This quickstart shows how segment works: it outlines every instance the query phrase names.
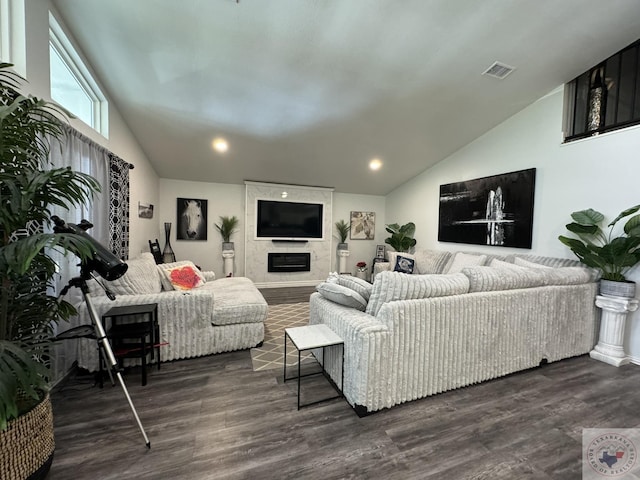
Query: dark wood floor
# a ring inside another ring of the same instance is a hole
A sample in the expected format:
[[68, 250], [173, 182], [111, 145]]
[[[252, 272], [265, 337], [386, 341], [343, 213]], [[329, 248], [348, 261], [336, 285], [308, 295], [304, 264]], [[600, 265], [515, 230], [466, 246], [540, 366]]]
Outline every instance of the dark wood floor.
[[640, 425], [640, 367], [631, 364], [617, 369], [583, 356], [470, 387], [415, 401], [359, 419], [344, 400], [336, 400], [297, 411], [295, 382], [282, 383], [282, 371], [252, 372], [249, 350], [163, 364], [161, 371], [154, 370], [146, 387], [140, 386], [139, 376], [133, 371], [124, 378], [152, 444], [148, 451], [119, 387], [93, 388], [89, 379], [72, 379], [53, 397], [57, 448], [49, 479], [368, 479], [581, 479], [581, 434], [583, 428], [628, 428]]

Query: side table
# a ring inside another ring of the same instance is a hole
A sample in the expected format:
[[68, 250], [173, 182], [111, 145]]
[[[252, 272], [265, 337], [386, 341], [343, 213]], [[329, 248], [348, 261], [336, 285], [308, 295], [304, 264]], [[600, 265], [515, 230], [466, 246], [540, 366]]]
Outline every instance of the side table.
[[[285, 328], [284, 343], [284, 381], [297, 379], [297, 402], [298, 410], [302, 407], [313, 405], [322, 402], [343, 397], [342, 393], [344, 381], [344, 341], [334, 332], [330, 328], [323, 324], [318, 324], [289, 328]], [[332, 386], [336, 389], [338, 395], [301, 405], [300, 400], [300, 387], [301, 377], [323, 374]], [[330, 378], [324, 368], [324, 361], [326, 348], [340, 345], [342, 350], [341, 381], [340, 389]], [[322, 371], [301, 375], [301, 352], [319, 348], [323, 348]], [[287, 336], [298, 351], [297, 373], [297, 377], [287, 378], [286, 349], [287, 351]]]
[[[159, 330], [157, 315], [157, 304], [132, 305], [113, 307], [101, 317], [106, 330], [106, 319], [110, 319], [111, 325], [107, 332], [107, 336], [112, 342], [114, 354], [118, 359], [129, 358], [140, 358], [142, 371], [142, 386], [147, 384], [147, 353], [150, 353], [151, 360], [157, 359], [158, 370], [160, 369]], [[147, 321], [126, 322], [120, 323], [123, 319], [137, 315], [146, 316]]]

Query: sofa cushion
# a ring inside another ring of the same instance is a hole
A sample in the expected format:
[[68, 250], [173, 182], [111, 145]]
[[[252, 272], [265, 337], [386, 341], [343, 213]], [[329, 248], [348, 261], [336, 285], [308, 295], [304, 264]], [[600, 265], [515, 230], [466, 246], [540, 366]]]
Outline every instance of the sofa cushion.
[[488, 264], [488, 266], [498, 268], [507, 268], [515, 270], [521, 270], [526, 267], [517, 265], [514, 263], [509, 262], [501, 260], [494, 258]]
[[427, 250], [417, 250], [414, 254], [416, 261], [416, 265], [414, 269], [414, 273], [423, 274], [432, 274], [443, 273], [444, 269], [448, 262], [451, 256], [451, 252], [447, 251]]
[[316, 286], [316, 290], [324, 297], [333, 302], [342, 305], [364, 311], [367, 305], [367, 301], [355, 291], [349, 288], [335, 283], [323, 282]]
[[445, 273], [456, 273], [462, 271], [463, 268], [467, 267], [484, 265], [486, 259], [486, 255], [479, 255], [469, 254], [461, 252], [456, 252], [451, 259]]
[[150, 252], [145, 252], [138, 257], [126, 261], [128, 268], [126, 273], [121, 277], [112, 281], [103, 281], [106, 288], [116, 295], [130, 295], [159, 293], [161, 290], [161, 285], [154, 258]]
[[[264, 322], [268, 314], [268, 305], [264, 298], [253, 282], [245, 277], [225, 277], [206, 283], [201, 287], [192, 291], [197, 294], [203, 291], [209, 291], [213, 293], [213, 304], [212, 325], [227, 325], [260, 322]], [[186, 291], [185, 295], [194, 294]]]
[[360, 278], [349, 275], [340, 275], [334, 272], [330, 274], [326, 281], [329, 283], [337, 284], [350, 289], [354, 291], [364, 298], [368, 302], [373, 287], [372, 284]]
[[195, 266], [186, 265], [182, 266], [177, 266], [169, 269], [165, 269], [164, 273], [174, 289], [177, 290], [190, 290], [202, 286], [204, 283], [202, 276], [197, 273], [199, 271]]
[[167, 291], [171, 291], [175, 289], [171, 281], [166, 272], [174, 269], [177, 267], [183, 267], [187, 266], [192, 268], [196, 275], [201, 278], [201, 283], [199, 286], [207, 281], [201, 271], [195, 265], [192, 261], [178, 261], [174, 262], [155, 265], [159, 274], [160, 280], [162, 284], [162, 288]]
[[528, 288], [545, 285], [546, 279], [544, 272], [538, 270], [521, 268], [519, 271], [512, 268], [498, 268], [486, 266], [464, 267], [462, 273], [468, 277], [469, 281], [469, 292], [495, 291]]
[[594, 281], [593, 276], [593, 272], [589, 269], [581, 267], [561, 267], [559, 268], [545, 268], [541, 271], [545, 278], [545, 285], [578, 285]]
[[383, 271], [378, 274], [375, 279], [370, 299], [366, 309], [366, 313], [376, 316], [383, 304], [390, 301], [415, 299], [463, 294], [468, 292], [469, 282], [466, 276], [461, 273], [452, 274], [410, 275], [397, 272]]
[[548, 266], [532, 262], [531, 262], [519, 257], [515, 257], [514, 262], [516, 266], [531, 268], [544, 269], [549, 269], [554, 268], [549, 266]]
[[[388, 261], [388, 269], [392, 271], [401, 271], [399, 270], [395, 270], [396, 265], [398, 256], [401, 256], [411, 260], [415, 260], [415, 256], [411, 253], [391, 251], [387, 253]], [[404, 272], [407, 273], [412, 273], [410, 272]]]

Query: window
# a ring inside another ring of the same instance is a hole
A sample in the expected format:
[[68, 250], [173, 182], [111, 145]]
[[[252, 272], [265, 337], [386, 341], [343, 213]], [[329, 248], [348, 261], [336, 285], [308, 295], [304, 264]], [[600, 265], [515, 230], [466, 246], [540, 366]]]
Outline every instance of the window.
[[0, 61], [14, 64], [14, 68], [18, 73], [24, 77], [26, 72], [25, 24], [25, 17], [24, 0], [0, 0]]
[[49, 43], [51, 95], [52, 99], [104, 136], [108, 138], [108, 104], [104, 95], [93, 78], [52, 14], [49, 15], [50, 25], [50, 39]]
[[565, 86], [565, 141], [571, 141], [630, 126], [640, 124], [640, 39], [632, 44], [576, 78]]

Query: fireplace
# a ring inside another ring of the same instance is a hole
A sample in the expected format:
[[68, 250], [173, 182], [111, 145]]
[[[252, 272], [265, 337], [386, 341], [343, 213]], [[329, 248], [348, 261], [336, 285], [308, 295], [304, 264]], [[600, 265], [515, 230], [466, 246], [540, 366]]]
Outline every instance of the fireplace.
[[268, 272], [310, 272], [310, 253], [268, 253]]

